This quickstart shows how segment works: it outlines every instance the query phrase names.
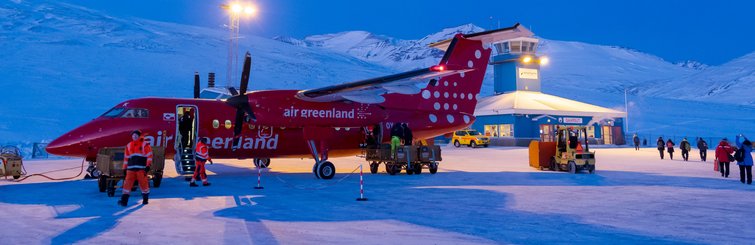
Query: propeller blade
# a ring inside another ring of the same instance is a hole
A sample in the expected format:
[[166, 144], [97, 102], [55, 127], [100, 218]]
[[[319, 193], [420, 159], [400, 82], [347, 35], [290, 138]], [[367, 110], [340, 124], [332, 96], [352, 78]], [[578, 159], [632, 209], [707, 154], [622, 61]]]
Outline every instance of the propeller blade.
[[233, 144], [232, 150], [234, 150], [234, 151], [239, 148], [238, 147], [240, 143], [240, 134], [243, 128], [243, 120], [244, 114], [243, 110], [239, 109], [237, 109], [235, 119], [234, 129]]
[[249, 119], [250, 120], [256, 122], [256, 116], [255, 116], [253, 111], [247, 100], [247, 103], [242, 104], [240, 108], [241, 109], [248, 115]]
[[246, 52], [245, 57], [243, 69], [241, 78], [240, 89], [240, 94], [245, 94], [247, 90], [250, 76], [249, 77], [250, 72], [251, 60], [251, 56], [249, 52]]
[[199, 73], [197, 72], [195, 72], [194, 77], [194, 98], [196, 99], [200, 97], [200, 80]]

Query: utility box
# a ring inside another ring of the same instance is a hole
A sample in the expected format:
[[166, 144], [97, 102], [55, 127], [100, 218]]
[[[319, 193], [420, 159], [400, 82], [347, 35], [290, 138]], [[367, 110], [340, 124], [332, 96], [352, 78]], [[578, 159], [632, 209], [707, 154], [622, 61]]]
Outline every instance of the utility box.
[[3, 155], [0, 158], [0, 163], [2, 163], [2, 169], [0, 169], [2, 176], [6, 177], [11, 176], [15, 179], [17, 179], [24, 175], [23, 168], [23, 162], [21, 156], [11, 155]]
[[26, 174], [23, 168], [23, 163], [20, 151], [17, 147], [11, 146], [7, 146], [0, 149], [0, 176], [6, 177], [11, 176], [15, 179], [19, 179], [21, 176]]

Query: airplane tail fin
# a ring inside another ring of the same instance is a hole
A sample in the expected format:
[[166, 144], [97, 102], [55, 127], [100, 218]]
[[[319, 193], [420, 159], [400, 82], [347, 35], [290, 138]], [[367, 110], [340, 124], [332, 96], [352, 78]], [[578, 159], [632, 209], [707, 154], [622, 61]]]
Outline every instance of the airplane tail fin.
[[457, 34], [454, 38], [430, 44], [431, 47], [447, 51], [437, 66], [439, 69], [464, 70], [463, 72], [441, 77], [434, 82], [430, 82], [428, 86], [422, 90], [420, 94], [421, 98], [417, 110], [432, 111], [438, 113], [437, 117], [447, 119], [451, 123], [455, 114], [469, 115], [463, 119], [466, 124], [474, 113], [492, 50], [492, 43], [519, 37], [528, 37], [534, 34], [517, 23], [512, 27], [470, 34]]

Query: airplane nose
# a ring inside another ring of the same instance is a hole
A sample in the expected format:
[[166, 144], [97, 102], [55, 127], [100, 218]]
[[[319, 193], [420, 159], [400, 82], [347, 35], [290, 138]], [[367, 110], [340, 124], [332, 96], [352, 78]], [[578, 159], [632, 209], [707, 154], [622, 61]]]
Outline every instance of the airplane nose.
[[67, 133], [54, 140], [47, 145], [46, 150], [48, 153], [61, 156], [79, 156], [85, 152], [81, 149], [80, 142], [76, 140], [72, 137], [71, 133]]

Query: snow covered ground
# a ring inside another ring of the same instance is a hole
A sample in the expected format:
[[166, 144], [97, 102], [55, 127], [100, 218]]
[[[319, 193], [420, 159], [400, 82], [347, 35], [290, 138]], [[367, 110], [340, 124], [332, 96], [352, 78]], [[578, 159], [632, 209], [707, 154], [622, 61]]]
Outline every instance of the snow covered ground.
[[[598, 170], [595, 175], [537, 171], [528, 167], [526, 148], [446, 148], [440, 172], [436, 174], [390, 176], [384, 173], [365, 175], [366, 195], [370, 201], [358, 202], [358, 175], [347, 175], [363, 161], [355, 157], [333, 159], [340, 173], [331, 181], [315, 180], [311, 172], [311, 159], [274, 159], [270, 171], [263, 172], [263, 190], [255, 190], [256, 176], [249, 161], [223, 160], [208, 166], [213, 186], [192, 188], [171, 169], [167, 169], [167, 177], [160, 188], [153, 188], [150, 204], [142, 205], [134, 197], [127, 208], [118, 207], [115, 200], [96, 190], [96, 181], [82, 180], [51, 182], [36, 177], [20, 183], [0, 180], [0, 215], [4, 223], [0, 236], [6, 244], [87, 243], [136, 243], [181, 242], [211, 244], [289, 244], [356, 243], [360, 244], [561, 243], [641, 244], [654, 243], [698, 243], [749, 244], [755, 237], [751, 224], [755, 217], [755, 187], [738, 183], [738, 169], [733, 169], [729, 180], [712, 171], [712, 162], [699, 162], [696, 149], [691, 155], [691, 161], [659, 160], [655, 149], [645, 148], [638, 152], [625, 148], [597, 149]], [[26, 161], [27, 171], [34, 173], [79, 166], [80, 160]], [[79, 168], [49, 174], [58, 177], [76, 175]]]

